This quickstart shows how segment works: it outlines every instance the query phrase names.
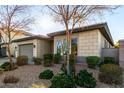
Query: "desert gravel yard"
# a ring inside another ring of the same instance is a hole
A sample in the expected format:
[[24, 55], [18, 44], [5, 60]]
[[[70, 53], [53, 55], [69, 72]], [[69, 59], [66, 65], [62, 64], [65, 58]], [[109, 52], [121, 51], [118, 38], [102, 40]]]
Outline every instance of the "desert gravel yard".
[[[33, 84], [43, 85], [48, 86], [50, 85], [50, 81], [48, 80], [43, 80], [39, 79], [39, 76], [40, 72], [44, 70], [49, 68], [49, 69], [53, 70], [54, 73], [57, 73], [59, 71], [60, 65], [54, 65], [54, 67], [50, 67], [46, 68], [48, 67], [44, 67], [41, 65], [26, 65], [24, 66], [19, 66], [18, 69], [11, 71], [4, 72], [4, 73], [0, 75], [0, 87], [12, 87], [17, 88], [15, 87], [20, 88], [28, 88], [32, 87]], [[18, 83], [14, 84], [5, 84], [4, 85], [3, 80], [6, 75], [12, 75], [18, 77], [20, 79]]]
[[[33, 84], [34, 86], [34, 84], [37, 85], [43, 85], [47, 87], [49, 87], [51, 83], [50, 80], [47, 80], [39, 79], [39, 77], [38, 77], [41, 71], [48, 69], [51, 69], [54, 73], [55, 74], [59, 73], [60, 71], [61, 65], [56, 64], [52, 67], [44, 67], [41, 65], [31, 65], [19, 66], [18, 69], [11, 71], [4, 72], [4, 73], [0, 75], [0, 87], [3, 88], [31, 88]], [[95, 70], [87, 69], [88, 71], [93, 73], [93, 75], [97, 80], [97, 85], [98, 89], [99, 87], [103, 88], [116, 87], [123, 87], [123, 85], [121, 86], [113, 86], [101, 83], [102, 82], [98, 82], [98, 70]], [[4, 85], [3, 80], [6, 75], [11, 75], [15, 76], [19, 78], [19, 82], [15, 84], [5, 84]], [[80, 65], [76, 65], [76, 68], [77, 72], [82, 69], [86, 69], [86, 66], [79, 64]]]

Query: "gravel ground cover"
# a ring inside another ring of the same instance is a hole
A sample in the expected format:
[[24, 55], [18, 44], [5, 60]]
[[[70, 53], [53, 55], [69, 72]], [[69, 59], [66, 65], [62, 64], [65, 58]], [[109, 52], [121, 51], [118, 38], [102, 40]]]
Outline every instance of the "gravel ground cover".
[[[45, 70], [47, 69], [51, 69], [54, 73], [55, 74], [59, 73], [60, 71], [61, 73], [60, 67], [61, 69], [61, 65], [60, 64], [56, 64], [52, 67], [44, 67], [41, 65], [27, 65], [18, 67], [18, 69], [11, 71], [4, 72], [4, 73], [0, 75], [0, 88], [32, 88], [32, 85], [42, 85], [48, 87], [52, 84], [51, 83], [50, 80], [47, 80], [39, 79], [39, 77], [38, 77], [40, 72]], [[124, 84], [120, 86], [110, 85], [104, 84], [98, 81], [98, 72], [99, 74], [98, 70], [99, 72], [98, 67], [96, 70], [88, 69], [86, 65], [82, 64], [77, 64], [76, 67], [76, 71], [78, 72], [82, 69], [87, 69], [89, 73], [90, 72], [94, 74], [93, 75], [97, 80], [97, 88], [109, 88], [120, 87], [124, 87]], [[18, 83], [14, 84], [5, 84], [4, 85], [3, 80], [6, 75], [12, 75], [18, 77], [20, 79]]]

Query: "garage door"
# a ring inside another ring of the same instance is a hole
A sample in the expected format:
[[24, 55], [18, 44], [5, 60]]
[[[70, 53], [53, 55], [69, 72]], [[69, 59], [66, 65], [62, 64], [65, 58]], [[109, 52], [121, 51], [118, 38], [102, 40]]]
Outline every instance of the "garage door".
[[20, 55], [24, 55], [28, 56], [29, 62], [27, 63], [32, 64], [33, 62], [32, 63], [33, 53], [33, 44], [29, 44], [25, 45], [21, 45], [19, 46], [19, 50], [20, 54], [19, 52]]

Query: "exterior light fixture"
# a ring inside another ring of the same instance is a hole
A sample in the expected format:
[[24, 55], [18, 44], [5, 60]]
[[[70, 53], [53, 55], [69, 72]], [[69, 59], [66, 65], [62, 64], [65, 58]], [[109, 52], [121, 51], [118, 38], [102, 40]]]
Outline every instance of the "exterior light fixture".
[[34, 48], [37, 46], [33, 45]]

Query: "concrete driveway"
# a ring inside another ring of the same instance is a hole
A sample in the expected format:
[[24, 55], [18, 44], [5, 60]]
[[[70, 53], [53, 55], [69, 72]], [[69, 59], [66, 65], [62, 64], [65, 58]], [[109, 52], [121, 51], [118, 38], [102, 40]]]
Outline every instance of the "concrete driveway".
[[[6, 58], [0, 58], [0, 65], [8, 61], [9, 61], [8, 57], [4, 57]], [[15, 61], [14, 57], [13, 60]]]

